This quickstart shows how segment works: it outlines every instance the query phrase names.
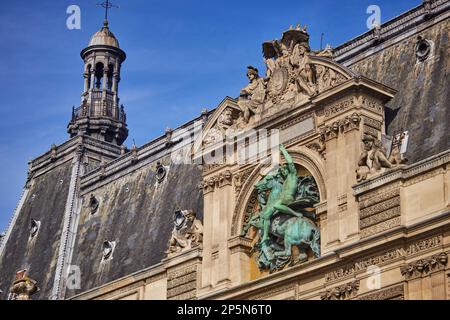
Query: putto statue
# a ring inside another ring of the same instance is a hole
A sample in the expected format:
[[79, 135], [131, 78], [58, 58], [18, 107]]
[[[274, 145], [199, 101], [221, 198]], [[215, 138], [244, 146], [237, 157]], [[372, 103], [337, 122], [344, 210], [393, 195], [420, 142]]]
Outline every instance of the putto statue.
[[380, 140], [370, 135], [364, 135], [362, 139], [364, 147], [358, 161], [358, 167], [356, 170], [357, 181], [360, 182], [365, 180], [374, 174], [379, 173], [384, 168], [390, 169], [406, 163], [407, 159], [403, 157], [399, 150], [402, 143], [402, 136], [398, 137], [395, 137], [392, 146], [390, 155], [388, 158], [386, 150]]
[[[316, 220], [313, 205], [319, 202], [319, 194], [314, 180], [311, 176], [299, 177], [293, 160], [282, 144], [279, 149], [287, 162], [276, 171], [265, 176], [256, 186], [259, 209], [257, 213], [253, 215], [243, 229], [242, 235], [246, 235], [250, 227], [257, 228], [259, 235], [259, 239], [254, 248], [258, 253], [258, 265], [261, 271], [267, 270], [271, 272], [284, 268], [289, 262], [294, 263], [307, 261], [308, 256], [307, 251], [310, 247], [315, 257], [320, 257], [320, 230], [314, 221]], [[299, 254], [295, 262], [292, 255], [292, 246], [298, 247]]]
[[171, 238], [169, 242], [169, 249], [165, 252], [170, 256], [182, 252], [182, 251], [196, 247], [202, 244], [203, 236], [203, 226], [201, 221], [197, 219], [194, 211], [190, 210], [177, 210], [174, 215], [174, 226]]

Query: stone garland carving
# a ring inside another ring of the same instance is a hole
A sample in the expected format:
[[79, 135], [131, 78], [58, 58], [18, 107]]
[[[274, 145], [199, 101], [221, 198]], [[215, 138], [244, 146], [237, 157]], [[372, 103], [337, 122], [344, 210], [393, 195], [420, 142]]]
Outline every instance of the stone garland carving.
[[402, 142], [396, 144], [395, 147], [393, 144], [393, 151], [389, 157], [387, 156], [386, 151], [380, 140], [370, 135], [365, 134], [362, 139], [364, 145], [364, 149], [361, 154], [358, 161], [358, 167], [356, 170], [357, 181], [360, 182], [365, 180], [381, 171], [384, 168], [390, 169], [395, 167], [403, 163], [407, 161], [399, 159], [399, 153], [398, 149]]
[[332, 289], [330, 289], [326, 291], [321, 294], [321, 300], [342, 300], [349, 299], [357, 295], [358, 289], [359, 291], [360, 281], [356, 280], [340, 286], [338, 286]]
[[356, 98], [353, 97], [346, 99], [338, 102], [321, 110], [318, 110], [317, 113], [318, 116], [322, 116], [326, 119], [330, 118], [335, 115], [339, 113], [341, 113], [353, 107], [355, 103], [355, 99]]
[[332, 60], [333, 51], [328, 45], [325, 50], [318, 52], [311, 51], [309, 44], [309, 35], [305, 29], [298, 26], [283, 33], [281, 39], [263, 43], [263, 53], [266, 66], [266, 74], [264, 78], [260, 76], [257, 68], [250, 65], [247, 69], [247, 76], [249, 80], [249, 84], [241, 90], [238, 105], [242, 111], [236, 123], [237, 128], [243, 128], [253, 121], [255, 116], [276, 105], [288, 107], [312, 97], [343, 82], [347, 79], [344, 75], [326, 66], [313, 63], [311, 57], [320, 57]]
[[327, 141], [337, 137], [341, 131], [345, 133], [351, 130], [355, 129], [359, 129], [359, 125], [361, 121], [361, 116], [357, 113], [353, 113], [353, 114], [342, 119], [333, 122], [332, 124], [324, 126], [320, 131], [321, 138], [325, 141]]
[[323, 130], [319, 132], [319, 138], [316, 140], [312, 142], [307, 144], [306, 147], [317, 152], [321, 157], [322, 159], [326, 160], [326, 156], [325, 131]]
[[[315, 222], [316, 218], [313, 206], [319, 202], [319, 195], [316, 183], [311, 176], [299, 177], [294, 162], [282, 144], [280, 150], [287, 163], [274, 172], [267, 174], [255, 187], [257, 194], [258, 208], [259, 212], [253, 214], [243, 228], [241, 235], [246, 235], [250, 227], [258, 229], [259, 237], [252, 251], [258, 253], [258, 266], [261, 271], [267, 270], [271, 272], [282, 269], [289, 263], [294, 264], [308, 260], [307, 249], [311, 248], [315, 257], [320, 257], [320, 230]], [[292, 255], [292, 249], [295, 245], [300, 252], [296, 260]]]
[[447, 253], [443, 252], [442, 253], [436, 254], [430, 257], [418, 260], [401, 267], [400, 270], [401, 274], [408, 280], [428, 275], [432, 272], [440, 270], [444, 270], [447, 265], [448, 257]]
[[249, 168], [234, 175], [233, 179], [235, 190], [235, 197], [237, 198], [239, 195], [242, 188], [244, 184], [248, 179], [250, 175], [254, 168]]
[[191, 210], [177, 210], [174, 215], [174, 225], [171, 238], [169, 241], [169, 247], [166, 253], [169, 257], [176, 254], [189, 249], [200, 246], [203, 240], [203, 226], [201, 221], [196, 218], [196, 213]]
[[11, 288], [10, 292], [12, 296], [11, 300], [31, 300], [29, 297], [36, 293], [40, 290], [38, 286], [36, 281], [30, 278], [26, 274], [26, 270], [22, 270], [18, 272], [17, 271], [15, 279]]

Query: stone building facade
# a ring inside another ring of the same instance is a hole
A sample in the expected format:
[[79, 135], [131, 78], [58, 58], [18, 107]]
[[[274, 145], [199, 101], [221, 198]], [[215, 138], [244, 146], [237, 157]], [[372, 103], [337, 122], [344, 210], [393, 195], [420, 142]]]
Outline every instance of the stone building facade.
[[71, 138], [30, 162], [28, 178], [9, 227], [2, 237], [0, 251], [0, 299], [313, 299], [334, 300], [357, 299], [450, 299], [450, 179], [449, 32], [450, 0], [425, 0], [423, 4], [336, 48], [315, 51], [310, 48], [308, 31], [300, 25], [285, 31], [280, 38], [263, 43], [263, 53], [267, 68], [264, 75], [254, 67], [247, 68], [249, 83], [236, 98], [226, 97], [213, 111], [203, 111], [199, 117], [139, 147], [133, 145], [129, 151], [122, 145], [128, 134], [125, 109], [119, 102], [120, 68], [126, 57], [106, 21], [81, 54], [85, 63], [84, 90], [79, 108], [73, 110], [68, 129]]

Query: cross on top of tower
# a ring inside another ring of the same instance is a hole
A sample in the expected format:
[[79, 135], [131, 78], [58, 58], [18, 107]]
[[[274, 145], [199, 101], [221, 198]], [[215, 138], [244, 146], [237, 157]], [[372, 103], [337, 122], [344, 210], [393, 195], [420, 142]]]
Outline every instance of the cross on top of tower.
[[103, 2], [96, 5], [103, 7], [104, 9], [105, 7], [105, 21], [109, 20], [108, 19], [108, 13], [109, 9], [114, 8], [119, 8], [119, 6], [114, 5], [108, 0], [107, 0]]

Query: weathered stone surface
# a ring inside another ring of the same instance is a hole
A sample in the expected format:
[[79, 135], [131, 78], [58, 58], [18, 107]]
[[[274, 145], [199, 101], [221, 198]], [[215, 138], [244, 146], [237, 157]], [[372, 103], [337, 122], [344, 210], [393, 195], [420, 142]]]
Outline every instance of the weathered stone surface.
[[[92, 215], [88, 205], [90, 193], [84, 195], [77, 236], [77, 242], [72, 261], [72, 265], [79, 265], [81, 272], [81, 289], [67, 292], [66, 297], [88, 290], [158, 263], [165, 257], [173, 225], [172, 221], [175, 210], [183, 209], [196, 211], [198, 219], [203, 220], [203, 204], [201, 191], [198, 187], [201, 177], [201, 172], [195, 165], [177, 165], [171, 164], [163, 181], [159, 183], [157, 179], [155, 162], [122, 177], [91, 192], [99, 201], [98, 211]], [[102, 263], [102, 244], [105, 239], [116, 242], [112, 259]], [[168, 163], [170, 159], [162, 159], [162, 163]]]
[[[3, 292], [0, 299], [6, 299], [11, 286], [14, 280], [16, 272], [23, 269], [27, 269], [27, 274], [37, 282], [40, 291], [33, 295], [33, 299], [48, 299], [51, 295], [61, 235], [63, 228], [63, 219], [69, 188], [71, 169], [71, 163], [67, 162], [48, 172], [35, 178], [6, 245], [4, 253], [0, 261], [0, 288]], [[29, 241], [31, 218], [41, 222], [38, 233], [33, 239]]]

